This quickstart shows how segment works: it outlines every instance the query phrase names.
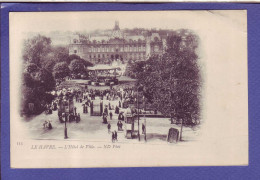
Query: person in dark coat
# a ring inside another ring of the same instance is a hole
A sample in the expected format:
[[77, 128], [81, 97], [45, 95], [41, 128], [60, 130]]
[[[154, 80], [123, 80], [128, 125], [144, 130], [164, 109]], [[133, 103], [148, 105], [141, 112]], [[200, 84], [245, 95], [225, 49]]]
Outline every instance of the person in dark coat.
[[110, 114], [110, 120], [112, 120], [112, 116], [113, 116], [112, 112], [110, 110], [109, 116]]
[[118, 121], [117, 125], [118, 127], [118, 132], [120, 129], [120, 125], [121, 121]]
[[50, 121], [48, 121], [48, 129], [52, 129], [52, 125]]
[[86, 106], [85, 104], [81, 105], [83, 106], [83, 113], [86, 113], [85, 105]]
[[77, 122], [76, 120], [77, 124], [80, 120], [80, 114], [78, 113], [79, 114], [75, 117], [77, 117]]
[[119, 114], [119, 110], [118, 106], [116, 106], [115, 111], [116, 114]]
[[114, 132], [112, 132], [112, 142], [114, 142], [115, 136], [114, 137]]
[[106, 115], [106, 113], [104, 111], [102, 114], [103, 120]]
[[107, 118], [106, 114], [103, 118], [103, 123], [106, 124], [107, 124]]
[[117, 138], [117, 132], [115, 130], [114, 134], [114, 138], [117, 142], [118, 141]]
[[57, 109], [57, 103], [53, 103], [53, 110], [56, 111]]
[[121, 101], [119, 101], [119, 108], [121, 108]]
[[109, 122], [107, 126], [108, 130], [108, 133], [110, 133], [111, 125]]
[[145, 126], [146, 125], [142, 124], [142, 134], [145, 134]]
[[104, 110], [104, 114], [105, 112], [108, 116], [108, 111], [107, 106]]
[[123, 113], [120, 113], [118, 117], [118, 120], [122, 120], [123, 122], [124, 118]]

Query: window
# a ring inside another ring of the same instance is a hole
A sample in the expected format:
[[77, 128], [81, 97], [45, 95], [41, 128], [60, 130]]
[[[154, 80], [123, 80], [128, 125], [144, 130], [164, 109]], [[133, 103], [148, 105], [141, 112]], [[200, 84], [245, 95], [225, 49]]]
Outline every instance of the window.
[[74, 50], [74, 54], [78, 53], [77, 52], [77, 50]]
[[78, 40], [74, 39], [74, 43], [77, 43], [77, 41]]

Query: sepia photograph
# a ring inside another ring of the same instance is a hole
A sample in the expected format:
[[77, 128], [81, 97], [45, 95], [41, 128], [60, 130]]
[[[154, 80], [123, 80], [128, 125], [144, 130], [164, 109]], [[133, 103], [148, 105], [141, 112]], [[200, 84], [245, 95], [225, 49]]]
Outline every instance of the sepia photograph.
[[131, 167], [168, 166], [248, 165], [248, 114], [247, 81], [247, 14], [245, 10], [219, 10], [205, 11], [120, 11], [80, 12], [10, 12], [10, 94], [11, 168], [18, 168]]

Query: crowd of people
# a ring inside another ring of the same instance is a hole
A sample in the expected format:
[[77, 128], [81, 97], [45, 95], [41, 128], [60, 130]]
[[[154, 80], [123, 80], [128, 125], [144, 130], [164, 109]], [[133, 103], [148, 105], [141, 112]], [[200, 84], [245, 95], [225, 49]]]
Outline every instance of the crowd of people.
[[[58, 110], [58, 117], [61, 122], [71, 122], [75, 121], [77, 123], [81, 121], [80, 113], [78, 112], [76, 106], [72, 103], [80, 103], [82, 106], [82, 113], [87, 114], [93, 112], [93, 101], [97, 100], [103, 101], [101, 110], [102, 118], [102, 123], [107, 124], [108, 133], [110, 134], [111, 130], [111, 121], [117, 120], [116, 125], [118, 129], [112, 132], [112, 142], [117, 141], [117, 132], [118, 131], [124, 131], [123, 126], [124, 121], [125, 123], [125, 111], [122, 111], [128, 107], [128, 104], [132, 104], [136, 103], [137, 99], [136, 92], [133, 87], [127, 87], [125, 88], [120, 88], [114, 89], [116, 88], [102, 90], [94, 89], [81, 89], [65, 88], [54, 91], [52, 93], [55, 97], [51, 104], [47, 105], [46, 104], [46, 108], [49, 112]], [[68, 111], [61, 110], [60, 101], [68, 101], [67, 105], [71, 103], [74, 107], [72, 111], [70, 107]], [[131, 113], [137, 113], [137, 109], [131, 109]], [[116, 119], [113, 119], [113, 115], [117, 117]]]

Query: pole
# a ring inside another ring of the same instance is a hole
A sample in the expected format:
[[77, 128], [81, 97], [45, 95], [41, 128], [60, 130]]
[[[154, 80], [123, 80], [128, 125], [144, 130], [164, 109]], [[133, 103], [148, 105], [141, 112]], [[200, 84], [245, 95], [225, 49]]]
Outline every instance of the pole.
[[146, 142], [146, 104], [144, 99], [144, 107], [145, 111], [144, 115], [145, 125], [144, 131], [145, 137], [144, 138]]
[[65, 124], [64, 135], [64, 139], [67, 139], [68, 138], [67, 133], [67, 128], [66, 123], [67, 119], [67, 115], [65, 113]]
[[183, 123], [183, 117], [181, 120], [181, 124], [180, 137], [180, 141], [182, 141], [182, 135]]
[[145, 129], [144, 127], [145, 138], [144, 136], [145, 141], [147, 141], [146, 136], [146, 118], [144, 114], [144, 116], [145, 120], [144, 118], [145, 122]]

